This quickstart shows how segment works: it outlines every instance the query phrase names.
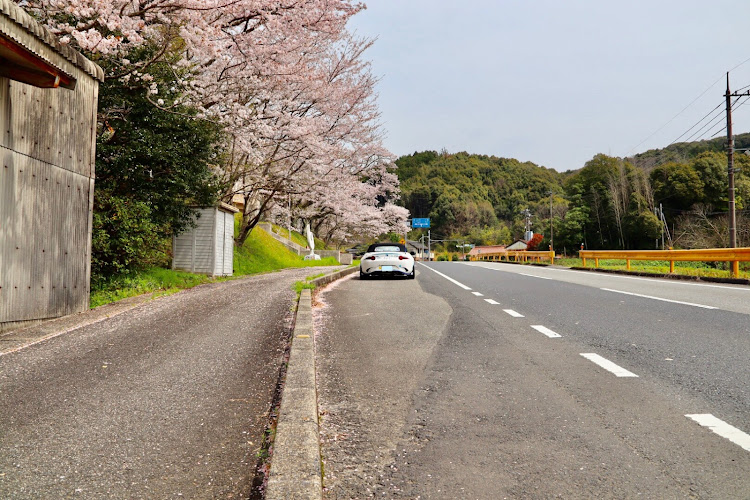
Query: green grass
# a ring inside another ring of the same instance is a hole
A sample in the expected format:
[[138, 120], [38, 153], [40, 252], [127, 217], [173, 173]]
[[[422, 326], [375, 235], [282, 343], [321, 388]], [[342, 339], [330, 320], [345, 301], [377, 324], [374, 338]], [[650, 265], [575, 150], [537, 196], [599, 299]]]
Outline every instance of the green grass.
[[310, 289], [313, 290], [316, 288], [314, 284], [309, 282], [310, 281], [297, 281], [293, 286], [293, 290], [297, 293], [298, 297], [300, 295], [302, 290], [306, 289]]
[[[731, 277], [730, 263], [717, 263], [693, 262], [675, 262], [675, 270], [674, 274], [679, 275], [726, 278]], [[641, 261], [631, 260], [631, 271], [658, 274], [669, 274], [669, 261]], [[615, 270], [627, 270], [626, 260], [602, 259], [599, 262], [599, 268]], [[583, 267], [582, 260], [578, 258], [555, 258], [555, 264], [567, 267]], [[750, 279], [750, 271], [745, 263], [740, 264], [740, 278]], [[587, 259], [587, 268], [594, 268], [594, 259]]]
[[329, 257], [316, 261], [306, 261], [302, 258], [259, 228], [253, 230], [242, 248], [235, 248], [234, 271], [237, 276], [277, 270], [287, 268], [294, 268], [324, 266], [339, 265], [335, 258]]
[[[154, 292], [159, 296], [172, 293], [202, 284], [230, 279], [223, 277], [214, 278], [204, 275], [155, 267], [149, 269], [117, 276], [92, 284], [90, 307], [95, 307], [134, 296]], [[316, 261], [306, 261], [270, 236], [259, 227], [253, 230], [242, 248], [234, 248], [234, 278], [249, 275], [275, 271], [280, 269], [339, 265], [335, 258], [330, 257]]]
[[208, 276], [181, 271], [175, 271], [168, 269], [155, 267], [142, 271], [116, 276], [92, 287], [90, 302], [90, 308], [117, 301], [130, 297], [157, 291], [157, 295], [166, 295], [181, 290], [217, 280]]

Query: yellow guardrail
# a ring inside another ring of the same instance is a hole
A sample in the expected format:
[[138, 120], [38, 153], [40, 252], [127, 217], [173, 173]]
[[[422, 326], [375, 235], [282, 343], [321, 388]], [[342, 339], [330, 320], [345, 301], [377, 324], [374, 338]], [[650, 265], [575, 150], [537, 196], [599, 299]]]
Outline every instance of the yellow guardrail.
[[504, 251], [500, 252], [484, 253], [470, 257], [470, 261], [503, 261], [526, 262], [540, 262], [544, 260], [548, 260], [552, 263], [554, 263], [555, 251], [532, 251], [518, 250], [516, 251]]
[[643, 260], [666, 261], [670, 262], [670, 273], [674, 272], [674, 261], [715, 262], [731, 262], [731, 272], [733, 277], [739, 277], [739, 262], [750, 262], [750, 248], [727, 248], [725, 249], [666, 250], [635, 250], [631, 251], [605, 250], [581, 250], [578, 255], [582, 260], [583, 267], [586, 267], [586, 259], [594, 259], [594, 268], [598, 267], [600, 259], [626, 260], [626, 269], [630, 270], [630, 260]]

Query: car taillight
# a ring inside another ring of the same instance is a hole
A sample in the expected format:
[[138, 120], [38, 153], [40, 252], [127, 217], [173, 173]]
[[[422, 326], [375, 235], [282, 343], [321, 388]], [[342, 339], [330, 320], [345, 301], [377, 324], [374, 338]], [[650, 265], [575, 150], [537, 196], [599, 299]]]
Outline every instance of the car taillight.
[[399, 256], [399, 260], [408, 260], [408, 257], [401, 255]]
[[376, 259], [375, 256], [370, 256], [369, 258], [368, 256], [366, 260], [374, 260]]

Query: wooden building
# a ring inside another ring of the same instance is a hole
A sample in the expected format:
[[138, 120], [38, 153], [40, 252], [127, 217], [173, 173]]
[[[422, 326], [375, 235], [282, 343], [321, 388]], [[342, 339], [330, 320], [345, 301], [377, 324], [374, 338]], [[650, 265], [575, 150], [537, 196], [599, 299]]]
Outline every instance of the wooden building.
[[172, 268], [182, 270], [214, 276], [231, 276], [233, 272], [234, 226], [234, 214], [239, 211], [233, 206], [222, 202], [219, 206], [199, 209], [197, 218], [193, 227], [173, 237], [173, 257]]
[[0, 331], [31, 321], [60, 316], [85, 310], [89, 307], [90, 256], [95, 162], [95, 144], [98, 83], [104, 79], [101, 68], [67, 46], [61, 45], [53, 35], [11, 0], [0, 0]]

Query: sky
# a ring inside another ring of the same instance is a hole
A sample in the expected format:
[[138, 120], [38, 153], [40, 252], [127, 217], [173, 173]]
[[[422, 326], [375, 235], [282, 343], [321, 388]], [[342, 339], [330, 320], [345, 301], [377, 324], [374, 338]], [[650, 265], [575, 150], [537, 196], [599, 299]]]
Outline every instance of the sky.
[[[386, 147], [397, 156], [427, 150], [484, 154], [532, 162], [561, 171], [580, 168], [597, 153], [623, 157], [651, 149], [665, 147], [698, 123], [682, 140], [706, 138], [721, 130], [726, 121], [720, 108], [710, 113], [723, 102], [728, 70], [732, 91], [750, 84], [750, 0], [462, 0], [368, 0], [366, 10], [353, 17], [349, 28], [360, 36], [378, 39], [365, 54], [380, 81], [377, 88]], [[750, 131], [750, 99], [745, 107], [740, 100], [734, 112], [734, 134]], [[716, 116], [716, 125], [699, 131]]]

